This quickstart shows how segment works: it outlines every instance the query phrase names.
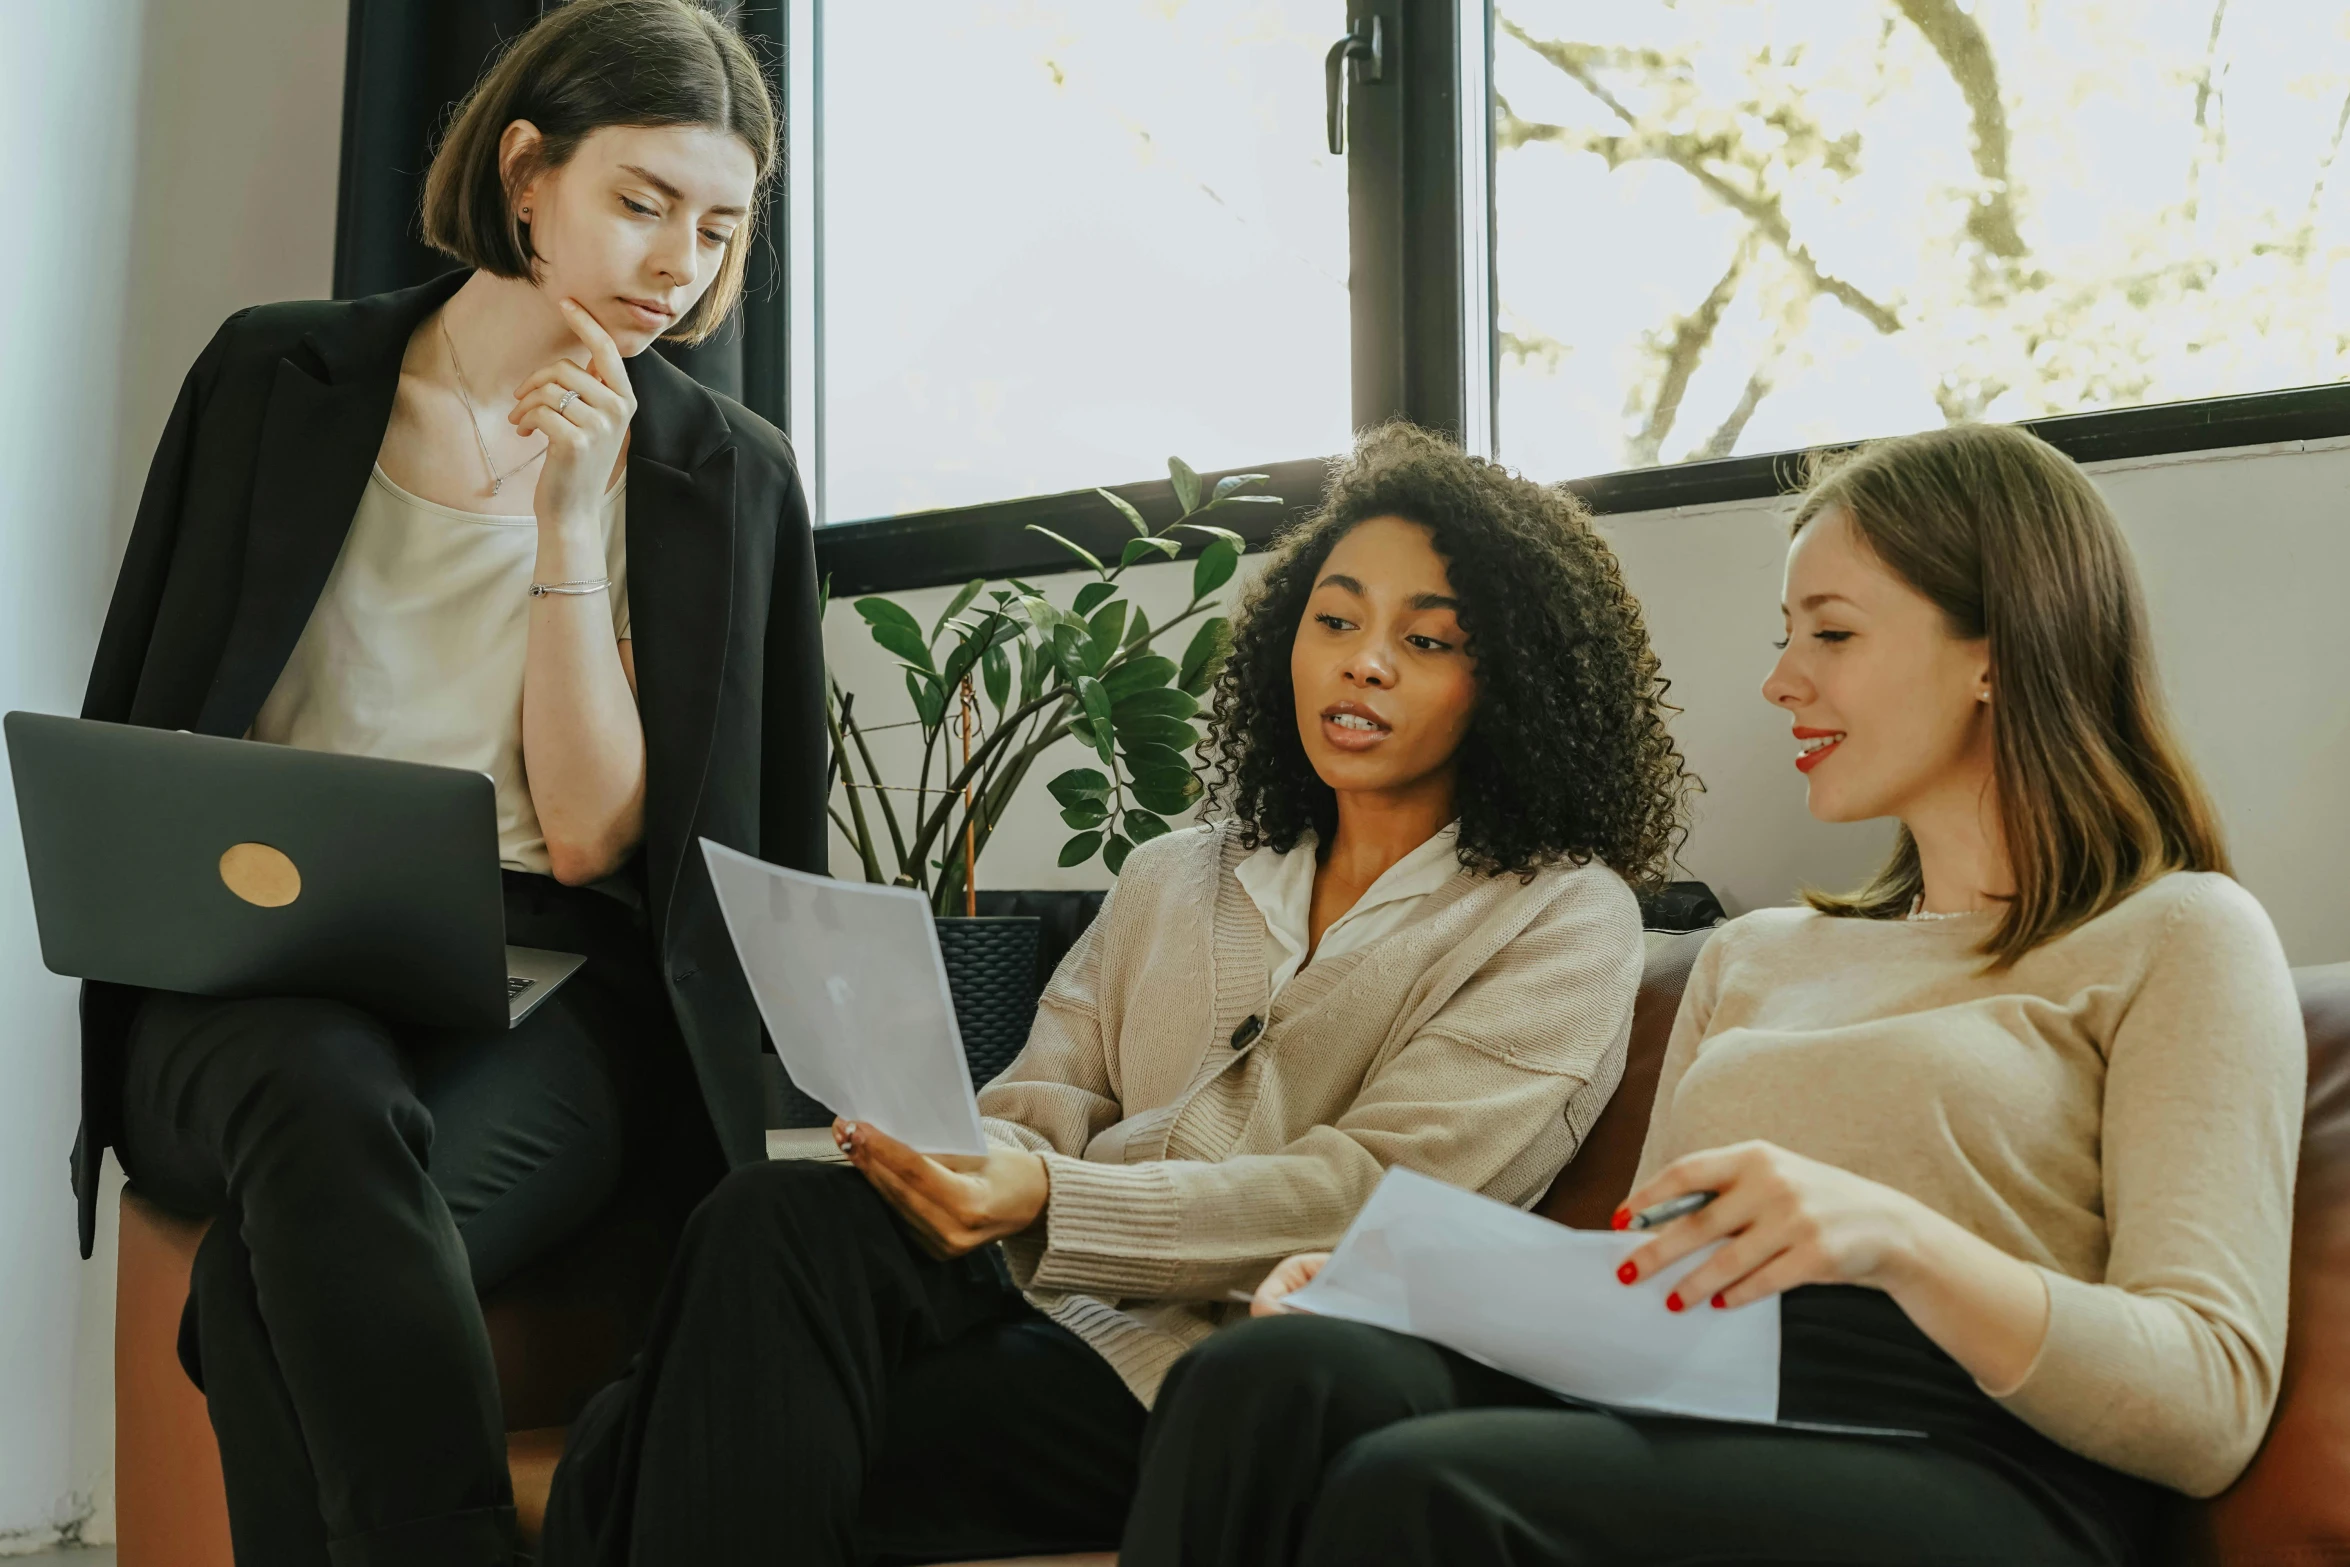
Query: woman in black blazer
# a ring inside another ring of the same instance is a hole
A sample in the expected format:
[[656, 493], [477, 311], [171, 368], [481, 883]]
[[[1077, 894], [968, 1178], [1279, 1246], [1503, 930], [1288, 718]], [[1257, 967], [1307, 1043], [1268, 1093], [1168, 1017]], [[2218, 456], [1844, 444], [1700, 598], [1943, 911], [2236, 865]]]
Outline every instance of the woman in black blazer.
[[314, 999], [210, 1000], [94, 984], [85, 987], [83, 1128], [74, 1164], [86, 1256], [101, 1152], [115, 1145], [132, 1181], [165, 1206], [217, 1216], [196, 1259], [181, 1354], [209, 1396], [241, 1563], [502, 1564], [514, 1549], [501, 1409], [477, 1297], [607, 1203], [632, 1152], [692, 1189], [763, 1155], [759, 1021], [693, 841], [699, 836], [811, 871], [824, 863], [822, 660], [810, 527], [790, 449], [776, 429], [642, 349], [714, 329], [737, 297], [758, 194], [775, 159], [775, 115], [755, 59], [723, 25], [675, 0], [574, 0], [524, 35], [475, 89], [437, 155], [425, 196], [426, 235], [474, 269], [373, 299], [263, 306], [232, 316], [189, 372], [155, 458], [95, 660], [85, 717], [437, 761], [496, 756], [509, 940], [588, 954], [586, 967], [517, 1030], [453, 1039]]

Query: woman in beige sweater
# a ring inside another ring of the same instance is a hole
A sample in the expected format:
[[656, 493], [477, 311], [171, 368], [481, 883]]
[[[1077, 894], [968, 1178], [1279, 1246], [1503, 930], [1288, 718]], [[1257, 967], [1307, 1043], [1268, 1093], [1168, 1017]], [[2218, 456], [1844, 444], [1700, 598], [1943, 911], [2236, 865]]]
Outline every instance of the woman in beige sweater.
[[[1831, 1435], [1563, 1407], [1539, 1390], [1425, 1343], [1354, 1324], [1275, 1315], [1216, 1341], [1177, 1367], [1156, 1410], [1123, 1563], [2128, 1563], [2142, 1560], [2162, 1487], [2209, 1496], [2239, 1474], [2259, 1442], [2278, 1388], [2304, 1057], [2295, 991], [2260, 906], [2231, 879], [2213, 813], [2162, 711], [2138, 584], [2114, 518], [2078, 467], [2020, 430], [1974, 426], [1882, 443], [1822, 479], [1799, 507], [1784, 583], [1788, 638], [1763, 694], [1790, 714], [1813, 815], [1828, 821], [1898, 818], [1894, 856], [1862, 892], [1752, 914], [1721, 929], [1697, 962], [1668, 1051], [1630, 1213], [1692, 1193], [1715, 1195], [1629, 1257], [1626, 1284], [1720, 1241], [1665, 1301], [1667, 1310], [1735, 1311], [1782, 1292], [1781, 1419], [1923, 1434]], [[1266, 1309], [1320, 1266], [1311, 1255], [1285, 1263], [1259, 1294]]]
[[1224, 1322], [1284, 1255], [1334, 1242], [1387, 1167], [1399, 1163], [1516, 1204], [1538, 1199], [1619, 1081], [1642, 958], [1634, 884], [1660, 876], [1679, 828], [1684, 784], [1637, 606], [1579, 506], [1409, 428], [1376, 432], [1340, 470], [1321, 513], [1285, 543], [1240, 618], [1214, 703], [1217, 820], [1135, 848], [1111, 899], [1048, 986], [1027, 1049], [979, 1098], [995, 1153], [972, 1162], [925, 1159], [869, 1126], [835, 1128], [854, 1169], [781, 1164], [736, 1173], [696, 1214], [641, 1365], [576, 1424], [550, 1511], [548, 1562], [809, 1563], [1009, 1555], [1116, 1543], [1149, 1404], [1167, 1367]]

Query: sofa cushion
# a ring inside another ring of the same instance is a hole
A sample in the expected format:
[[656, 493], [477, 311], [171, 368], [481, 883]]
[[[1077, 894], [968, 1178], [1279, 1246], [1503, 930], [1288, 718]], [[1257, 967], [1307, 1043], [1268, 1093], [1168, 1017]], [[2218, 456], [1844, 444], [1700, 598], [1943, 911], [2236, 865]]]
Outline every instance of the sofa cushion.
[[2235, 1486], [2207, 1504], [2180, 1504], [2176, 1560], [2239, 1567], [2315, 1567], [2321, 1563], [2350, 1563], [2350, 1337], [2342, 1327], [2350, 1308], [2350, 963], [2296, 970], [2309, 1051], [2308, 1092], [2296, 1194], [2288, 1345], [2278, 1405], [2263, 1447]]
[[1605, 1229], [1616, 1207], [1630, 1191], [1645, 1137], [1663, 1060], [1682, 993], [1695, 959], [1711, 934], [1710, 929], [1672, 933], [1650, 932], [1624, 1074], [1620, 1085], [1574, 1157], [1559, 1174], [1536, 1210], [1545, 1217], [1574, 1228]]

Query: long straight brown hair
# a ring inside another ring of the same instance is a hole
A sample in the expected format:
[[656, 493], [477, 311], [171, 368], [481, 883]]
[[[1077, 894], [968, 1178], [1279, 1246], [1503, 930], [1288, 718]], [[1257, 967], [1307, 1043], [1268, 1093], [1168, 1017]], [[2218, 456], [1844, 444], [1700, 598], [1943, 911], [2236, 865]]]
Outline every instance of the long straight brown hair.
[[[1980, 949], [1999, 969], [2109, 909], [2146, 883], [2172, 870], [2230, 872], [2222, 831], [2205, 789], [2178, 743], [2157, 676], [2142, 590], [2128, 547], [2104, 498], [2076, 463], [2030, 433], [2009, 426], [1965, 425], [1873, 443], [1824, 466], [1798, 506], [1792, 532], [1834, 507], [1842, 510], [1880, 560], [1942, 611], [1954, 637], [1988, 640], [1998, 808], [2016, 887], [2002, 918]], [[1924, 885], [1916, 843], [1904, 827], [1891, 857], [1866, 886], [1845, 896], [1806, 892], [1810, 906], [1832, 915], [1889, 919], [1906, 914]]]

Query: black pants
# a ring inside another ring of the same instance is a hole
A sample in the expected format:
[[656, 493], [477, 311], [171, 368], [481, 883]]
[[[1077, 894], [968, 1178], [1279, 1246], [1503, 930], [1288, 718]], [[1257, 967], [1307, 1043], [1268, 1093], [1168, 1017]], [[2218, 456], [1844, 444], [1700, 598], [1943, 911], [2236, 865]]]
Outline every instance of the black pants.
[[1180, 1361], [1162, 1391], [1148, 1428], [1141, 1475], [1120, 1558], [1121, 1567], [1398, 1564], [1500, 1567], [1672, 1564], [1994, 1564], [2000, 1567], [2115, 1567], [2138, 1560], [2158, 1491], [2064, 1450], [1998, 1408], [1883, 1295], [1858, 1289], [1792, 1291], [1783, 1308], [1781, 1418], [1925, 1430], [1927, 1438], [1844, 1436], [1571, 1407], [1527, 1384], [1425, 1342], [1358, 1324], [1299, 1316], [1255, 1320], [1221, 1333]]
[[1115, 1373], [1081, 1340], [1033, 1310], [1010, 1284], [992, 1248], [948, 1263], [926, 1255], [860, 1175], [846, 1168], [785, 1162], [737, 1171], [692, 1216], [647, 1346], [630, 1376], [599, 1393], [576, 1423], [554, 1485], [541, 1555], [546, 1567], [722, 1567], [927, 1561], [1110, 1548], [1119, 1538], [1146, 1412]]
[[180, 1354], [205, 1391], [220, 1446], [236, 1558], [252, 1567], [467, 1567], [510, 1560], [513, 1523], [499, 1392], [477, 1297], [594, 1215], [621, 1179], [627, 1090], [658, 1074], [644, 1057], [664, 1039], [644, 1000], [659, 993], [648, 949], [628, 908], [599, 894], [509, 873], [506, 902], [510, 940], [589, 955], [589, 963], [517, 1030], [468, 1036], [392, 1025], [348, 1005], [309, 999], [211, 1000], [157, 992], [143, 1003], [125, 1052], [120, 1153], [129, 1179], [164, 1207], [217, 1217], [196, 1256]]

